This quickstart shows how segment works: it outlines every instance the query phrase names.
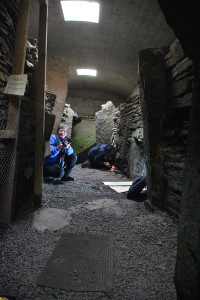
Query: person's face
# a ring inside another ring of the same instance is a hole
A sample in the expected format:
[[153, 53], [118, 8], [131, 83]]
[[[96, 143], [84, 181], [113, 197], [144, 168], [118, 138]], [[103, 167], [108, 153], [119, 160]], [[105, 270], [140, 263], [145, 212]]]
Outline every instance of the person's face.
[[67, 132], [66, 129], [62, 128], [60, 129], [59, 129], [58, 133], [60, 137], [65, 138], [67, 136]]

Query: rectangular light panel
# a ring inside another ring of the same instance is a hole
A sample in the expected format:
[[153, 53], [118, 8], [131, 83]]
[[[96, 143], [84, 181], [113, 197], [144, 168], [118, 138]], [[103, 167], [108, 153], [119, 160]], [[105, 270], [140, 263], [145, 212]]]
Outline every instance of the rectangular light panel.
[[61, 3], [62, 8], [64, 16], [65, 21], [82, 21], [98, 23], [99, 21], [99, 3], [94, 2], [80, 1], [60, 1]]
[[77, 74], [80, 75], [97, 76], [95, 75], [97, 75], [97, 71], [92, 69], [77, 69]]

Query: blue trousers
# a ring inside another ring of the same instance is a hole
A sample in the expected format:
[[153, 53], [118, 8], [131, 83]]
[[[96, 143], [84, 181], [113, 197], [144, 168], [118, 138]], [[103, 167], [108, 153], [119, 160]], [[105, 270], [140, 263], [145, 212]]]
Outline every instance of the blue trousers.
[[64, 176], [64, 175], [69, 176], [77, 160], [77, 155], [74, 153], [73, 153], [70, 155], [65, 156], [65, 163], [64, 167], [62, 167], [57, 164], [50, 164], [44, 165], [43, 170], [43, 176], [45, 177], [49, 177], [60, 178]]

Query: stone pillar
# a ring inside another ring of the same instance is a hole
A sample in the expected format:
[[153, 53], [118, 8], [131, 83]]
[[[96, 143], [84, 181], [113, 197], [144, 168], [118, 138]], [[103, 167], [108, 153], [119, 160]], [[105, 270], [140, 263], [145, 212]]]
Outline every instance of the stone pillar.
[[164, 178], [163, 163], [163, 158], [161, 149], [162, 141], [162, 127], [165, 108], [165, 94], [166, 90], [165, 81], [165, 72], [164, 59], [165, 51], [161, 49], [149, 49], [139, 52], [139, 61], [140, 91], [144, 130], [145, 152], [147, 172], [147, 188], [148, 198], [152, 204], [164, 210], [166, 206], [166, 200], [163, 191]]
[[100, 106], [103, 108], [100, 111], [96, 113], [96, 141], [97, 145], [102, 144], [110, 144], [111, 142], [112, 133], [113, 123], [113, 119], [115, 111], [115, 107], [111, 101], [109, 101], [105, 104]]

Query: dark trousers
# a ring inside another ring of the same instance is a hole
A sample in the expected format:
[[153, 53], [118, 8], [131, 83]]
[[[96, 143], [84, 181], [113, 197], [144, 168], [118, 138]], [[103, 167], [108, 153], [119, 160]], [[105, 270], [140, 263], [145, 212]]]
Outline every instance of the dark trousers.
[[77, 155], [74, 153], [73, 153], [70, 155], [65, 156], [65, 162], [64, 167], [62, 167], [57, 164], [50, 164], [44, 165], [43, 169], [43, 173], [44, 177], [49, 177], [60, 178], [64, 176], [64, 175], [69, 176], [77, 160]]

